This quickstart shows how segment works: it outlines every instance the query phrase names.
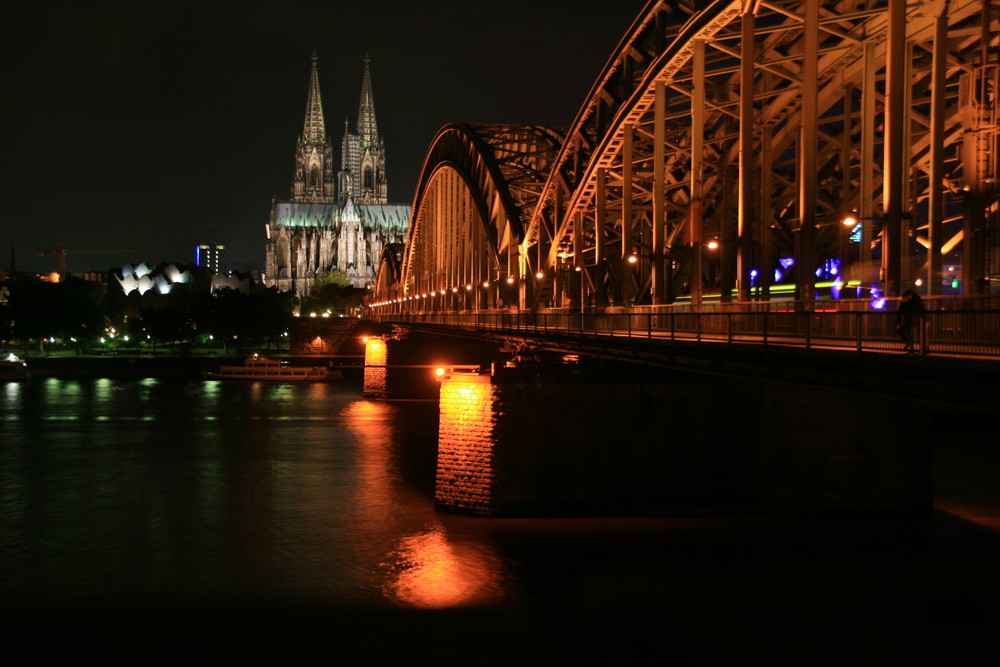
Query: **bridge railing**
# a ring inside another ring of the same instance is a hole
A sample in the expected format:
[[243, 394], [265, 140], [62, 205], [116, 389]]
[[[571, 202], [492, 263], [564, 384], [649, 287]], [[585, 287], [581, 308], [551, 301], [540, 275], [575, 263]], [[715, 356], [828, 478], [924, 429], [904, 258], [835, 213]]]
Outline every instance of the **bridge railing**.
[[[772, 310], [762, 309], [757, 311], [660, 309], [623, 309], [613, 312], [578, 312], [556, 311], [524, 312], [497, 310], [473, 312], [405, 313], [372, 317], [383, 321], [439, 324], [484, 330], [600, 337], [627, 337], [638, 339], [737, 344], [755, 344], [881, 352], [905, 350], [905, 341], [897, 329], [897, 313], [872, 310], [818, 311]], [[937, 311], [930, 310], [918, 317], [912, 333], [915, 351], [923, 355], [935, 353], [969, 356], [1000, 357], [1000, 310]]]

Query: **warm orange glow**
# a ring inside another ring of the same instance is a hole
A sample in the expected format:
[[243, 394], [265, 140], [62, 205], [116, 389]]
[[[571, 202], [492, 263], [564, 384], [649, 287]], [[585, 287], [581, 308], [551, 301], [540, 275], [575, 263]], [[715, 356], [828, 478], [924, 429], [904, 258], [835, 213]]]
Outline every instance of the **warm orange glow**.
[[853, 216], [848, 215], [844, 218], [842, 222], [844, 226], [853, 227], [857, 226], [857, 219]]
[[386, 364], [386, 347], [382, 340], [375, 338], [371, 338], [366, 341], [365, 356], [365, 366], [382, 366]]
[[435, 370], [435, 374], [439, 377], [443, 376], [445, 373], [445, 369], [440, 367]]
[[538, 271], [536, 274], [536, 278], [538, 279], [542, 279], [544, 277], [544, 273], [542, 271]]
[[488, 288], [490, 285], [491, 284], [487, 281], [484, 281], [482, 285], [484, 288]]
[[449, 540], [443, 528], [435, 525], [430, 531], [403, 538], [386, 563], [395, 577], [387, 582], [384, 588], [386, 595], [407, 606], [426, 609], [441, 609], [482, 604], [499, 600], [505, 596], [503, 584], [504, 574], [502, 560], [490, 549]]
[[514, 282], [514, 278], [513, 277], [509, 277], [505, 280], [508, 284], [512, 284]]
[[636, 263], [638, 260], [637, 256], [633, 254], [628, 257], [628, 261], [631, 265], [632, 264]]
[[707, 247], [710, 249], [717, 249], [719, 245], [717, 241], [713, 240], [708, 242]]

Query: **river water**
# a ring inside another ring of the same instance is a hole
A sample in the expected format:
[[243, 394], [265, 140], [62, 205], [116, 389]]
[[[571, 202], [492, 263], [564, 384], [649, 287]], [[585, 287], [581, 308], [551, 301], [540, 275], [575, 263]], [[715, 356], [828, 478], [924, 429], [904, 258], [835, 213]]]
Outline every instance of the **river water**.
[[0, 384], [0, 591], [5, 624], [15, 644], [30, 648], [36, 658], [93, 655], [111, 662], [211, 659], [251, 662], [296, 661], [338, 655], [352, 664], [376, 664], [421, 656], [446, 664], [735, 663], [881, 664], [928, 655], [954, 656], [958, 646], [970, 660], [995, 648], [1000, 605], [1000, 543], [997, 532], [942, 510], [893, 515], [522, 519], [490, 520], [436, 513], [432, 507], [437, 408], [433, 401], [367, 401], [351, 383], [303, 384], [235, 383], [173, 379], [38, 379]]

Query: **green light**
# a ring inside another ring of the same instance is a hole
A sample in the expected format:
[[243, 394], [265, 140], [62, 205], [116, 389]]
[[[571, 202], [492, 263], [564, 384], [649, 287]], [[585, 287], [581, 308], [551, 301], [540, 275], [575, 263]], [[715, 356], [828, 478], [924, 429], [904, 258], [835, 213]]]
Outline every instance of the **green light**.
[[960, 281], [956, 278], [954, 279], [953, 279], [951, 283], [951, 287], [954, 289], [958, 289], [960, 285]]

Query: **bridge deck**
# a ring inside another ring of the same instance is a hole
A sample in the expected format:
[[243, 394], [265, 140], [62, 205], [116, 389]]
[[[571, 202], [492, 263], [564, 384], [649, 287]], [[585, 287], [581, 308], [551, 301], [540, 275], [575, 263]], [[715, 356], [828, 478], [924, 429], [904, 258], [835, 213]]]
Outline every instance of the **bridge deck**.
[[[384, 321], [446, 325], [484, 331], [530, 334], [547, 333], [594, 337], [622, 337], [636, 340], [701, 342], [841, 350], [890, 354], [906, 354], [906, 343], [897, 330], [896, 313], [877, 311], [757, 311], [697, 312], [676, 310], [620, 309], [616, 312], [540, 312], [534, 313], [498, 311], [387, 314], [374, 318]], [[1000, 310], [968, 310], [964, 311], [928, 311], [920, 316], [913, 335], [914, 353], [922, 356], [937, 355], [1000, 360]]]

